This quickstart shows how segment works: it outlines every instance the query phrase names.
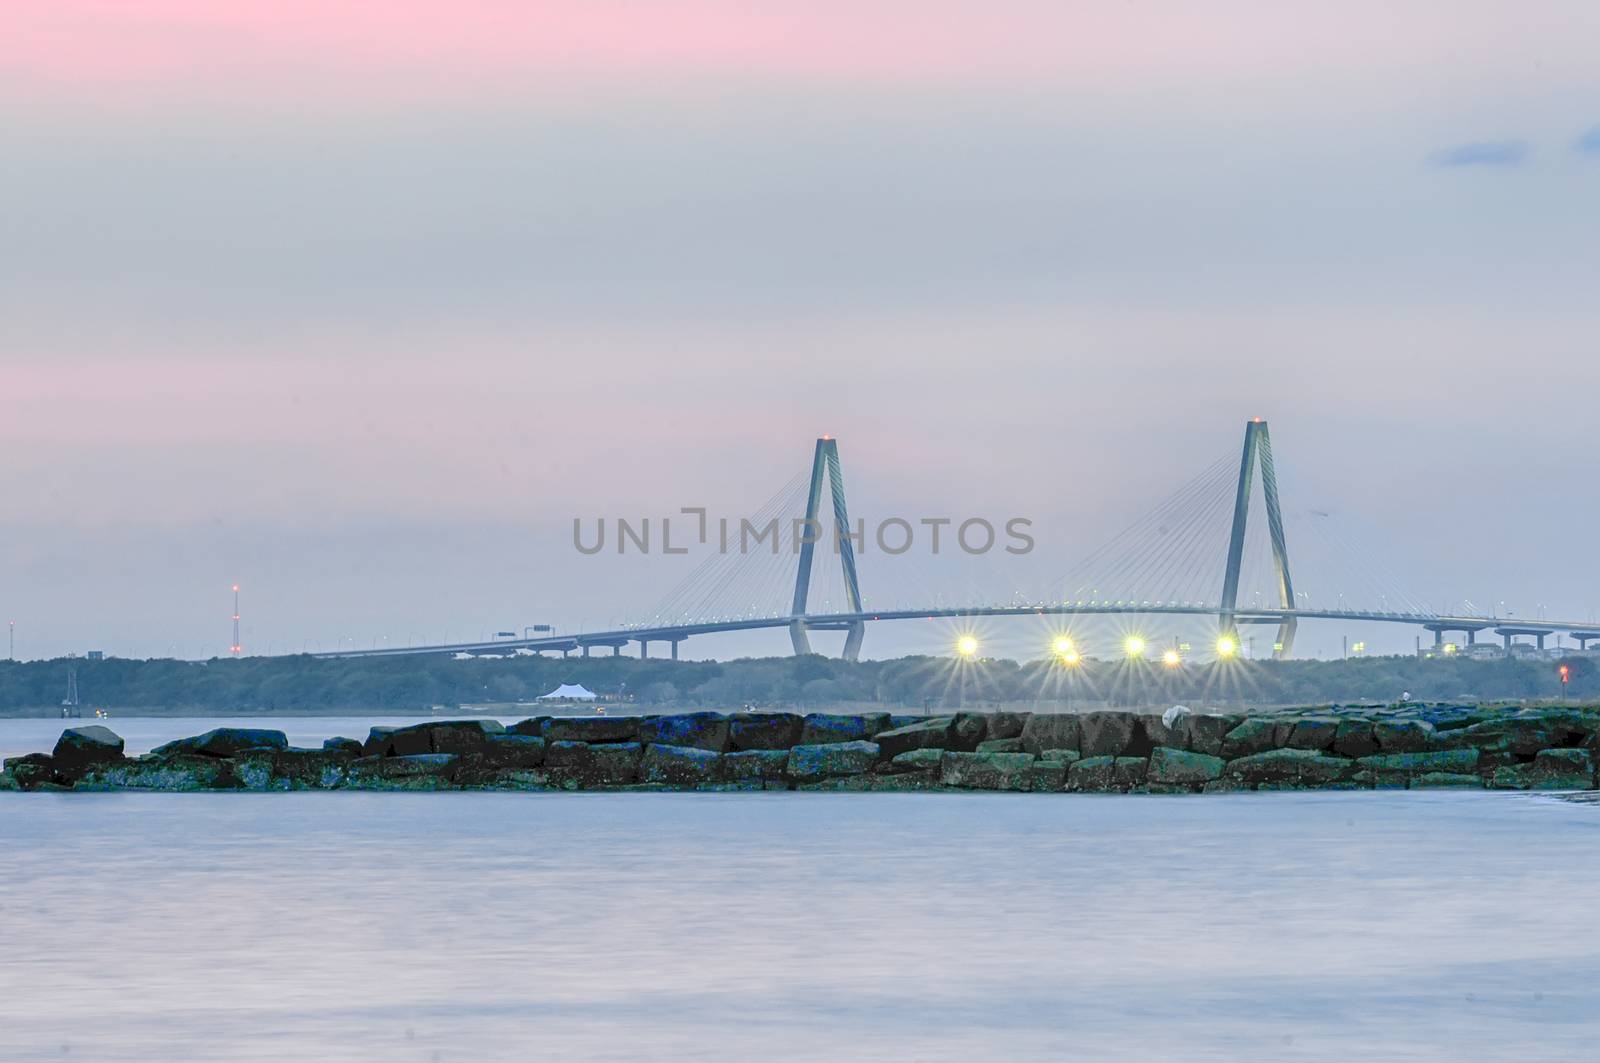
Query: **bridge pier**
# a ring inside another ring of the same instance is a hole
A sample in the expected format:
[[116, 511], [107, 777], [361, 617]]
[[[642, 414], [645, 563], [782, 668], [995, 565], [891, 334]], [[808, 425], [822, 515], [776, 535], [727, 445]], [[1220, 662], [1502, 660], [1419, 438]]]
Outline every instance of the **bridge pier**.
[[645, 639], [639, 639], [640, 652], [639, 655], [641, 659], [647, 659], [649, 655], [649, 641]]
[[672, 639], [670, 642], [670, 659], [676, 662], [679, 658], [679, 646], [683, 639]]

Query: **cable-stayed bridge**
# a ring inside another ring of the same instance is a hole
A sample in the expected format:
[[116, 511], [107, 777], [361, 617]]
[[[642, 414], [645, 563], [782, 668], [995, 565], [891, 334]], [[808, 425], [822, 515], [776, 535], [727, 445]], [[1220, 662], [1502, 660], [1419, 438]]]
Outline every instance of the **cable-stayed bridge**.
[[[318, 653], [322, 657], [503, 653], [514, 650], [587, 654], [608, 647], [615, 655], [633, 643], [642, 657], [663, 643], [675, 660], [682, 642], [694, 636], [786, 628], [796, 655], [812, 652], [811, 632], [844, 632], [843, 657], [857, 659], [869, 623], [905, 620], [1057, 617], [1067, 631], [1076, 618], [1196, 618], [1209, 629], [1204, 656], [1230, 657], [1242, 649], [1241, 628], [1273, 628], [1272, 656], [1291, 655], [1301, 621], [1381, 622], [1422, 629], [1440, 646], [1447, 633], [1462, 633], [1468, 645], [1487, 632], [1504, 640], [1507, 649], [1518, 638], [1531, 638], [1542, 650], [1547, 637], [1564, 633], [1583, 647], [1600, 636], [1600, 624], [1555, 619], [1506, 618], [1472, 608], [1431, 610], [1390, 576], [1374, 570], [1373, 558], [1324, 520], [1330, 514], [1311, 509], [1302, 538], [1292, 535], [1281, 500], [1269, 424], [1258, 418], [1246, 424], [1242, 453], [1219, 459], [1040, 592], [1015, 591], [1003, 601], [975, 589], [957, 602], [926, 590], [937, 582], [919, 575], [910, 593], [863, 597], [859, 570], [867, 543], [875, 539], [885, 570], [891, 562], [913, 566], [905, 550], [885, 544], [885, 528], [895, 524], [892, 539], [909, 547], [912, 521], [881, 521], [874, 537], [859, 519], [851, 525], [838, 443], [831, 436], [817, 439], [809, 474], [800, 473], [733, 529], [732, 543], [726, 519], [716, 534], [717, 547], [642, 620], [604, 630], [456, 643]], [[1351, 588], [1313, 605], [1311, 594], [1296, 588], [1290, 546], [1321, 548], [1322, 558], [1311, 573], [1339, 569], [1339, 585]], [[959, 535], [961, 550], [986, 553], [995, 545], [996, 529], [983, 521], [984, 551], [970, 551], [966, 524], [944, 529], [948, 537]], [[1146, 640], [1129, 636], [1125, 650], [1141, 653]], [[700, 512], [702, 545], [712, 539]], [[1064, 636], [1056, 638], [1055, 652], [1072, 646]]]

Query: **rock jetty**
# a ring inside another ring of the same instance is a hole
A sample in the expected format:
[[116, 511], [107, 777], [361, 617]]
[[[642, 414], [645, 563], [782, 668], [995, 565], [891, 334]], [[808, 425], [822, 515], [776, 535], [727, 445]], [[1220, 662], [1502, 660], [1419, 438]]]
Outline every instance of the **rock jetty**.
[[1454, 706], [1352, 707], [1253, 715], [1103, 711], [1080, 713], [960, 712], [942, 716], [698, 712], [655, 716], [537, 717], [508, 726], [487, 720], [432, 720], [405, 727], [374, 727], [364, 741], [334, 737], [318, 748], [291, 748], [281, 730], [222, 728], [168, 743], [143, 756], [127, 757], [122, 739], [103, 725], [68, 728], [51, 752], [9, 758], [0, 774], [0, 790], [46, 791], [373, 790], [501, 790], [524, 791], [663, 790], [992, 791], [1179, 794], [1257, 790], [1445, 788], [1584, 790], [1595, 789], [1600, 746], [1600, 707], [1487, 708]]

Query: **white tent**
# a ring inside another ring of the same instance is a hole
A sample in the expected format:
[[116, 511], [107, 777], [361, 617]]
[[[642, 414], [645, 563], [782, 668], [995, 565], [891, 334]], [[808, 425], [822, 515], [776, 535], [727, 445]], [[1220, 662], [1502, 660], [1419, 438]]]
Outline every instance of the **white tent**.
[[596, 694], [581, 685], [563, 684], [554, 690], [546, 694], [540, 696], [540, 700], [549, 699], [565, 699], [591, 701], [597, 698]]

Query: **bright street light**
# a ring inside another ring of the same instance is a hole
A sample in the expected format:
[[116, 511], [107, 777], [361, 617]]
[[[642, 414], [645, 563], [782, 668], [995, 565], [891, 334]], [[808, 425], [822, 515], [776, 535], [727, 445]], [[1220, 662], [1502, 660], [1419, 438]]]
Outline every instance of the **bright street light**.
[[1227, 634], [1219, 637], [1216, 643], [1216, 651], [1219, 658], [1232, 658], [1237, 652], [1238, 648], [1236, 640]]
[[964, 635], [959, 638], [956, 644], [957, 653], [962, 657], [971, 658], [975, 656], [979, 648], [978, 640], [973, 635]]
[[1181, 663], [1181, 656], [1176, 649], [1167, 649], [1162, 656], [1162, 661], [1165, 666], [1169, 668], [1177, 668]]
[[1146, 643], [1144, 639], [1137, 635], [1131, 635], [1125, 641], [1124, 646], [1127, 656], [1131, 658], [1136, 658], [1142, 656], [1146, 647]]

